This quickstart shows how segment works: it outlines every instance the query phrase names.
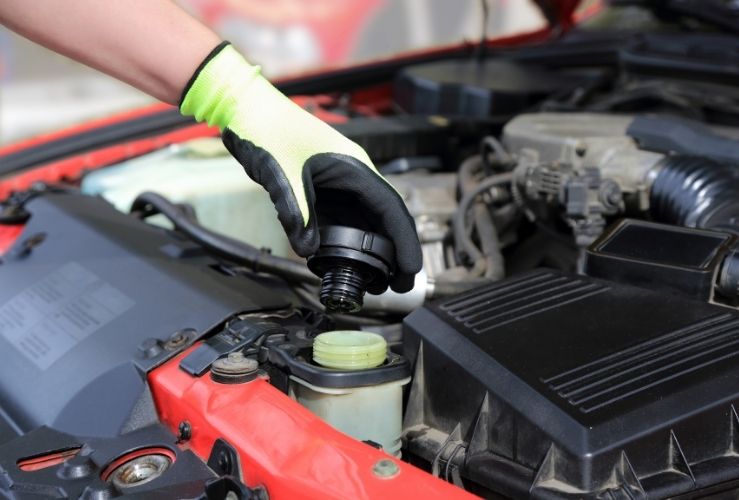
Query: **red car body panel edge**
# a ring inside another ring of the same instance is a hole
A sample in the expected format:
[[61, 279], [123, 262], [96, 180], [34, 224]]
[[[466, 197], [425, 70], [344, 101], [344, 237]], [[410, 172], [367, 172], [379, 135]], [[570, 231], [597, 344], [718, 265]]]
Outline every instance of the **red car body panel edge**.
[[[191, 349], [152, 371], [148, 378], [161, 421], [177, 434], [180, 422], [188, 422], [192, 429], [190, 439], [184, 444], [206, 461], [215, 441], [220, 438], [225, 440], [239, 452], [244, 482], [250, 486], [264, 485], [272, 498], [316, 498], [451, 499], [473, 498], [470, 494], [423, 471], [338, 431], [261, 378], [242, 384], [218, 384], [207, 375], [196, 378], [179, 369], [179, 362]], [[394, 460], [400, 471], [392, 477], [383, 478], [373, 474], [373, 467], [379, 460]]]

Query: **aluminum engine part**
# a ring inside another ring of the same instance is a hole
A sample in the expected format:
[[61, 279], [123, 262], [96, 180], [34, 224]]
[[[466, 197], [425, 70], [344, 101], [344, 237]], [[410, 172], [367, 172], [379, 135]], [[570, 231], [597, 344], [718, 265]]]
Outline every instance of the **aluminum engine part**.
[[457, 175], [452, 173], [429, 174], [422, 172], [399, 175], [390, 175], [386, 178], [400, 193], [415, 221], [422, 247], [424, 258], [424, 269], [429, 278], [434, 278], [447, 269], [447, 248], [445, 244], [445, 240], [449, 234], [450, 222], [457, 209], [456, 191], [457, 187]]
[[623, 194], [618, 184], [610, 179], [603, 179], [600, 170], [596, 167], [585, 167], [577, 168], [569, 163], [558, 162], [548, 163], [539, 163], [522, 156], [514, 172], [514, 184], [525, 199], [538, 203], [546, 211], [560, 206], [563, 219], [572, 227], [577, 245], [586, 248], [602, 233], [606, 221], [603, 215], [613, 215], [623, 211]]
[[409, 292], [402, 294], [389, 290], [379, 295], [373, 295], [369, 294], [364, 297], [364, 309], [372, 311], [381, 311], [391, 313], [402, 313], [406, 314], [423, 305], [425, 301], [433, 292], [433, 285], [429, 280], [426, 270], [422, 269], [415, 277], [414, 286]]
[[637, 210], [649, 209], [647, 192], [650, 176], [663, 156], [662, 154], [641, 150], [633, 139], [626, 135], [626, 131], [634, 116], [593, 113], [533, 113], [519, 115], [506, 124], [503, 131], [503, 141], [510, 153], [524, 155], [533, 162], [546, 164], [556, 162], [570, 164], [577, 170], [588, 167], [597, 167], [601, 172], [601, 178], [615, 181], [624, 193], [635, 201]]

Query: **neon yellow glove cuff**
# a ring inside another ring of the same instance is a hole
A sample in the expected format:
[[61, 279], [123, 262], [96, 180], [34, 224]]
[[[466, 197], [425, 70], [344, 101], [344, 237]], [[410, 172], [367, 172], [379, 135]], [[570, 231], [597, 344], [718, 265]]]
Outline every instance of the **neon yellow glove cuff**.
[[216, 126], [222, 131], [230, 124], [238, 108], [237, 100], [248, 92], [247, 86], [261, 75], [261, 67], [249, 64], [230, 44], [224, 47], [220, 45], [213, 52], [213, 56], [206, 59], [197, 72], [194, 79], [188, 87], [180, 107], [181, 114], [188, 116], [193, 116], [199, 122], [205, 121], [212, 126]]

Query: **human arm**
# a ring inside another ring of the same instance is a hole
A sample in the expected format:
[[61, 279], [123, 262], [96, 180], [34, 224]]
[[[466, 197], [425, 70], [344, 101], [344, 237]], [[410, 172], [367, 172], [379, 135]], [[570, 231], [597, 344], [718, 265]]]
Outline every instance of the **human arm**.
[[202, 60], [221, 40], [217, 35], [170, 0], [0, 0], [0, 24], [41, 45], [101, 71], [129, 84], [158, 99], [171, 104], [178, 104], [183, 89]]
[[413, 221], [399, 195], [379, 173], [363, 149], [288, 99], [264, 78], [259, 67], [251, 65], [230, 45], [221, 43], [219, 37], [169, 0], [0, 0], [0, 22], [30, 39], [128, 83], [151, 95], [171, 104], [179, 104], [181, 112], [218, 127], [223, 133], [225, 144], [250, 177], [267, 189], [293, 248], [302, 256], [313, 255], [319, 244], [318, 224], [330, 218], [332, 223], [356, 226], [383, 234], [393, 241], [396, 251], [397, 268], [391, 287], [402, 293], [412, 288], [413, 276], [421, 269], [421, 252]]

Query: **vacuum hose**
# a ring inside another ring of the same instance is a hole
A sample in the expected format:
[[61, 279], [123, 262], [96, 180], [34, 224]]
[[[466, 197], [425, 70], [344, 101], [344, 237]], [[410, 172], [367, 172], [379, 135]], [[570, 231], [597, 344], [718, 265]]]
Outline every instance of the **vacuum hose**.
[[[459, 171], [460, 187], [462, 197], [452, 221], [452, 227], [455, 243], [455, 247], [462, 260], [470, 260], [473, 264], [473, 276], [477, 276], [481, 270], [485, 278], [498, 280], [504, 277], [504, 263], [497, 232], [488, 207], [484, 202], [478, 200], [480, 195], [494, 187], [509, 184], [513, 178], [511, 173], [494, 174], [478, 182], [475, 178], [475, 174], [483, 168], [483, 161], [481, 156], [476, 156], [468, 159], [462, 164]], [[467, 220], [469, 211], [472, 216], [472, 222], [481, 244], [479, 249], [472, 240]]]
[[195, 221], [191, 215], [175, 204], [157, 193], [145, 192], [138, 196], [134, 201], [131, 208], [131, 212], [139, 212], [148, 215], [162, 214], [174, 225], [175, 229], [181, 232], [200, 245], [215, 254], [239, 264], [249, 266], [254, 272], [264, 272], [276, 275], [292, 281], [311, 284], [319, 284], [320, 280], [302, 263], [275, 256], [246, 243], [212, 231], [204, 227]]

